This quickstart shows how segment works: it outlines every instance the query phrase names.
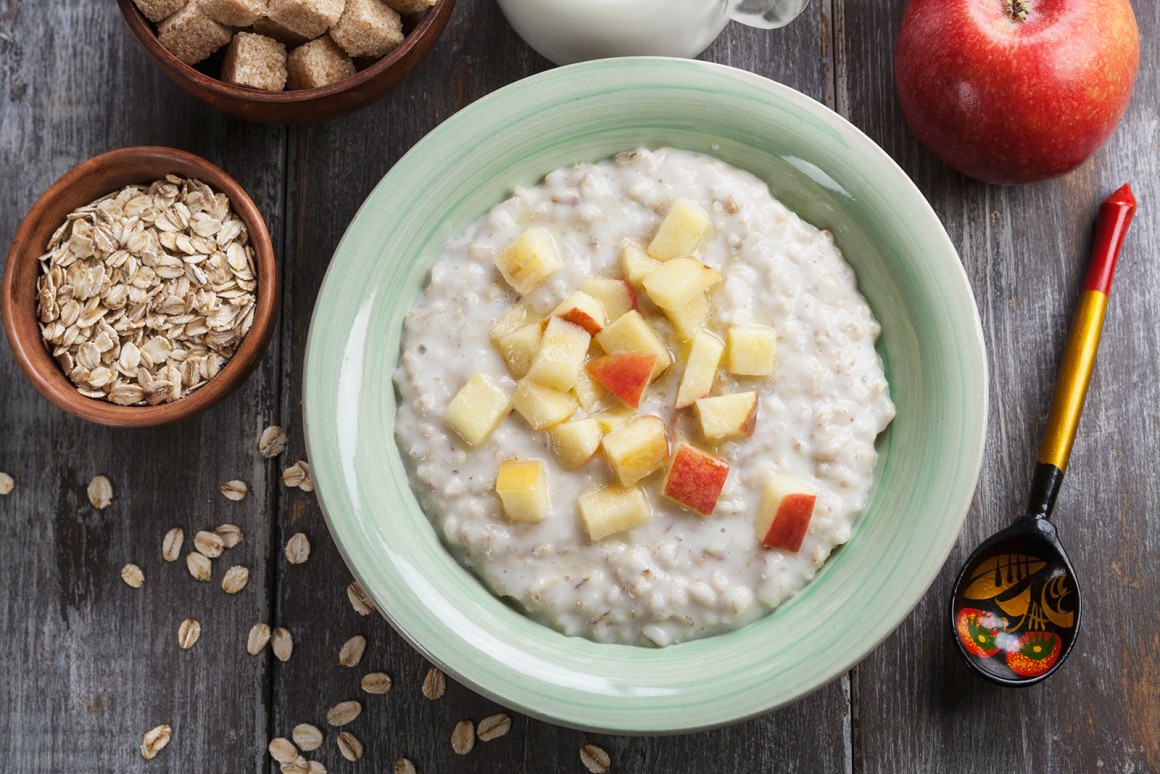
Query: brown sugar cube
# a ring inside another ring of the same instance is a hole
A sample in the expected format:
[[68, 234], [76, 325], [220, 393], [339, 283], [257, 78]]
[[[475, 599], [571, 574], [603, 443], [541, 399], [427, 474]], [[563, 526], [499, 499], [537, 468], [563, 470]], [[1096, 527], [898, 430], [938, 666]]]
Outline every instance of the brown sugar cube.
[[134, 0], [134, 3], [147, 19], [155, 23], [171, 15], [185, 6], [188, 0]]
[[340, 19], [344, 6], [344, 0], [270, 0], [266, 16], [289, 30], [310, 39], [320, 36]]
[[338, 81], [355, 74], [355, 66], [349, 56], [327, 35], [306, 43], [290, 53], [288, 63], [288, 85], [290, 89], [303, 89], [316, 88]]
[[289, 48], [295, 48], [309, 41], [309, 39], [289, 30], [271, 19], [267, 16], [263, 16], [255, 21], [252, 26], [253, 32], [277, 40]]
[[331, 27], [330, 36], [352, 57], [380, 57], [403, 42], [404, 37], [401, 16], [380, 0], [346, 0], [345, 8], [338, 22]]
[[387, 4], [396, 11], [403, 15], [417, 14], [425, 11], [436, 4], [437, 0], [386, 0]]
[[277, 41], [260, 35], [241, 32], [236, 34], [233, 41], [227, 50], [222, 67], [221, 78], [225, 82], [250, 88], [268, 91], [282, 91], [285, 87], [287, 79], [287, 54], [285, 46]]
[[158, 38], [160, 43], [181, 61], [191, 65], [201, 62], [218, 49], [230, 43], [232, 35], [228, 28], [212, 20], [200, 10], [199, 3], [194, 0], [158, 24]]
[[224, 25], [235, 27], [249, 27], [265, 14], [268, 0], [202, 0], [201, 5], [202, 11], [212, 19]]

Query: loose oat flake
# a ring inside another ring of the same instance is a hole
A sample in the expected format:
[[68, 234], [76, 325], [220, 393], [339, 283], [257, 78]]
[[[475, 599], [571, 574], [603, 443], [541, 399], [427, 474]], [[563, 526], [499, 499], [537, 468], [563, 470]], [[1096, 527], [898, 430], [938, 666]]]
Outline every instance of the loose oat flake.
[[416, 768], [412, 761], [405, 757], [400, 757], [396, 762], [394, 768], [394, 774], [417, 774]]
[[298, 757], [292, 761], [283, 764], [280, 768], [280, 774], [309, 774], [310, 770], [310, 764], [301, 756]]
[[223, 496], [232, 501], [240, 501], [246, 498], [248, 494], [248, 486], [245, 482], [238, 480], [231, 480], [222, 484], [219, 490]]
[[297, 565], [304, 563], [308, 558], [310, 554], [311, 548], [308, 538], [304, 533], [298, 532], [293, 535], [286, 544], [285, 553], [288, 562], [292, 564]]
[[82, 395], [123, 405], [154, 405], [182, 398], [206, 384], [230, 360], [252, 325], [257, 306], [254, 254], [246, 227], [231, 208], [228, 196], [199, 182], [171, 175], [148, 186], [128, 186], [74, 211], [53, 235], [40, 262], [37, 312], [42, 336], [59, 366]]
[[121, 578], [127, 585], [135, 589], [141, 588], [144, 582], [144, 576], [143, 572], [139, 566], [135, 564], [130, 563], [123, 566], [121, 570]]
[[264, 623], [258, 623], [253, 626], [248, 636], [247, 645], [247, 652], [251, 655], [256, 655], [263, 650], [271, 638], [271, 631], [269, 626]]
[[362, 690], [369, 694], [381, 695], [389, 692], [392, 686], [392, 681], [389, 675], [383, 672], [374, 672], [364, 675], [361, 681]]
[[295, 726], [292, 731], [292, 736], [293, 740], [300, 750], [309, 752], [318, 749], [323, 744], [324, 738], [323, 732], [317, 727], [311, 724], [302, 723]]
[[431, 667], [426, 674], [422, 684], [422, 692], [424, 696], [430, 700], [436, 700], [443, 696], [446, 688], [446, 681], [444, 673], [439, 669], [435, 667]]
[[7, 495], [11, 493], [15, 487], [15, 480], [8, 473], [0, 471], [0, 495]]
[[363, 757], [364, 749], [362, 744], [354, 735], [349, 732], [341, 732], [337, 739], [337, 744], [340, 752], [345, 759], [352, 762], [357, 762]]
[[270, 741], [268, 746], [268, 750], [272, 758], [279, 763], [287, 763], [296, 759], [299, 755], [298, 750], [290, 740], [282, 737], [278, 737]]
[[200, 623], [194, 619], [186, 619], [179, 625], [178, 638], [178, 644], [181, 649], [188, 650], [194, 646], [200, 637], [201, 629]]
[[284, 450], [287, 443], [287, 435], [281, 426], [271, 425], [264, 430], [259, 439], [258, 446], [260, 454], [263, 458], [270, 459], [280, 455]]
[[306, 492], [310, 492], [314, 491], [314, 487], [310, 467], [308, 463], [300, 460], [283, 471], [282, 478], [283, 484], [289, 488], [298, 488]]
[[181, 527], [176, 527], [169, 530], [164, 537], [163, 541], [162, 554], [164, 560], [168, 562], [172, 562], [179, 558], [184, 539], [184, 532]]
[[328, 771], [324, 764], [319, 761], [310, 761], [308, 765], [308, 774], [328, 774]]
[[361, 660], [365, 651], [367, 642], [365, 637], [360, 635], [356, 635], [345, 642], [340, 649], [339, 657], [339, 661], [342, 666], [349, 667], [356, 667]]
[[512, 722], [509, 716], [504, 713], [500, 713], [486, 717], [480, 721], [476, 730], [477, 739], [486, 742], [496, 739], [505, 735], [510, 731]]
[[283, 662], [289, 661], [293, 651], [293, 639], [291, 634], [286, 628], [278, 627], [271, 632], [271, 646], [276, 658]]
[[362, 587], [356, 580], [347, 586], [347, 592], [348, 598], [353, 609], [361, 616], [367, 616], [375, 610], [375, 606]]
[[604, 774], [609, 771], [611, 764], [611, 760], [609, 754], [601, 748], [595, 745], [590, 744], [583, 746], [580, 750], [580, 756], [582, 764], [593, 774]]
[[245, 566], [236, 565], [229, 568], [223, 577], [221, 585], [224, 591], [228, 594], [235, 594], [239, 592], [247, 585], [249, 577], [249, 571]]
[[212, 532], [203, 530], [196, 533], [194, 539], [194, 545], [197, 551], [203, 555], [211, 559], [220, 557], [224, 549], [224, 541], [220, 536]]
[[225, 549], [230, 549], [238, 545], [244, 541], [244, 534], [240, 528], [232, 524], [222, 524], [214, 529], [214, 533], [219, 536]]
[[186, 556], [187, 567], [190, 573], [196, 580], [207, 582], [211, 580], [212, 574], [212, 564], [210, 559], [202, 553], [192, 552]]
[[339, 702], [327, 712], [327, 721], [329, 725], [337, 727], [345, 725], [353, 721], [358, 718], [362, 711], [362, 707], [360, 702], [353, 700]]
[[172, 734], [172, 729], [168, 724], [162, 724], [146, 732], [140, 747], [140, 751], [143, 758], [147, 760], [152, 760], [170, 741]]
[[451, 737], [451, 742], [454, 752], [459, 755], [467, 755], [473, 749], [475, 740], [475, 731], [473, 722], [469, 720], [462, 720], [456, 724]]
[[110, 504], [113, 497], [113, 489], [110, 481], [105, 475], [97, 475], [92, 478], [87, 487], [87, 496], [93, 508], [100, 510], [106, 508]]

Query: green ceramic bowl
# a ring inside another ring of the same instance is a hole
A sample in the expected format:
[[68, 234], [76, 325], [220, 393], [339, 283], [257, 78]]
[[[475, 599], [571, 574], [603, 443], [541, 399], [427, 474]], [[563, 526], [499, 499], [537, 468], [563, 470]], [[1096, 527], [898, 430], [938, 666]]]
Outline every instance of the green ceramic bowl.
[[[983, 338], [972, 294], [953, 245], [919, 190], [879, 147], [834, 112], [786, 87], [744, 72], [694, 61], [644, 58], [597, 61], [558, 69], [513, 84], [465, 108], [426, 136], [384, 177], [352, 222], [332, 261], [313, 315], [305, 368], [305, 419], [317, 490], [332, 532], [349, 566], [395, 628], [423, 654], [461, 682], [515, 710], [565, 725], [610, 732], [661, 733], [710, 728], [758, 715], [811, 693], [855, 665], [902, 621], [933, 581], [956, 539], [975, 487], [984, 445], [987, 385]], [[447, 553], [413, 496], [393, 434], [395, 399], [391, 378], [398, 357], [402, 320], [443, 245], [520, 184], [533, 184], [556, 167], [605, 158], [621, 150], [664, 144], [707, 153], [764, 178], [778, 198], [813, 224], [833, 231], [882, 327], [881, 350], [898, 415], [879, 443], [881, 457], [870, 502], [849, 543], [833, 555], [811, 585], [772, 615], [736, 632], [661, 649], [600, 644], [559, 634], [522, 616], [494, 597]]]

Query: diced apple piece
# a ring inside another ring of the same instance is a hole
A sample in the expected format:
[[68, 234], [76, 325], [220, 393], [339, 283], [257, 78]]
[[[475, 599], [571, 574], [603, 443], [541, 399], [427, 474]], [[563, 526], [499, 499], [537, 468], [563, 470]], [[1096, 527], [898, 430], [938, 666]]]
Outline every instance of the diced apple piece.
[[524, 323], [528, 315], [528, 310], [521, 303], [513, 306], [503, 315], [497, 319], [490, 330], [489, 335], [490, 340], [494, 346], [499, 347], [499, 343], [503, 338], [517, 329]]
[[581, 285], [580, 291], [597, 300], [603, 308], [608, 322], [614, 320], [631, 310], [637, 308], [637, 297], [635, 289], [628, 281], [618, 279], [590, 278]]
[[710, 226], [710, 218], [699, 205], [684, 199], [678, 199], [672, 204], [647, 249], [648, 255], [662, 262], [693, 255], [701, 244]]
[[580, 370], [573, 391], [583, 411], [590, 411], [607, 393], [604, 387], [597, 382], [584, 368]]
[[648, 256], [642, 248], [634, 242], [626, 241], [621, 244], [621, 262], [622, 270], [627, 280], [637, 289], [642, 287], [643, 280], [660, 266], [661, 262]]
[[563, 392], [539, 385], [525, 379], [518, 383], [512, 396], [512, 406], [529, 424], [534, 430], [545, 430], [571, 418], [577, 408], [577, 401], [571, 393]]
[[609, 318], [600, 300], [585, 292], [577, 291], [557, 307], [551, 314], [582, 328], [593, 336], [599, 333]]
[[724, 344], [715, 336], [706, 330], [700, 330], [694, 336], [680, 384], [675, 404], [675, 409], [682, 409], [691, 405], [711, 392], [724, 349]]
[[449, 403], [444, 415], [445, 422], [469, 445], [477, 446], [483, 443], [511, 410], [511, 393], [491, 377], [483, 373], [475, 373]]
[[528, 294], [559, 269], [560, 261], [555, 242], [552, 236], [547, 230], [540, 228], [529, 228], [496, 256], [495, 263], [505, 280], [521, 295]]
[[698, 331], [708, 323], [710, 311], [709, 297], [707, 293], [701, 293], [693, 298], [687, 305], [678, 310], [661, 310], [673, 325], [675, 333], [683, 341], [690, 341]]
[[628, 530], [646, 523], [651, 515], [649, 506], [642, 490], [635, 487], [630, 488], [613, 485], [583, 493], [578, 497], [578, 506], [581, 519], [590, 539], [595, 542], [607, 536]]
[[632, 352], [625, 352], [597, 358], [588, 362], [586, 370], [594, 379], [627, 404], [635, 408], [639, 407], [641, 397], [650, 380], [653, 368], [656, 361], [656, 355]]
[[757, 392], [748, 391], [719, 396], [701, 398], [694, 402], [695, 410], [704, 438], [711, 441], [751, 435], [755, 427], [757, 408]]
[[581, 327], [558, 317], [552, 317], [543, 333], [538, 350], [526, 374], [526, 378], [541, 385], [562, 391], [569, 391], [575, 385], [578, 374], [582, 370], [592, 337]]
[[732, 326], [727, 333], [727, 343], [726, 368], [730, 373], [741, 376], [770, 376], [774, 371], [777, 360], [777, 338], [775, 330], [767, 326], [758, 325]]
[[530, 523], [542, 521], [549, 513], [549, 498], [547, 468], [543, 460], [531, 459], [529, 460], [505, 460], [500, 463], [496, 481], [495, 490], [501, 499], [507, 517], [511, 522]]
[[666, 476], [663, 488], [663, 495], [704, 516], [711, 515], [723, 489], [730, 468], [726, 461], [683, 443], [677, 448]]
[[626, 425], [615, 430], [603, 438], [602, 445], [604, 453], [621, 484], [629, 486], [662, 467], [667, 460], [669, 452], [668, 441], [664, 422], [656, 416], [641, 416]]
[[654, 379], [672, 363], [672, 359], [662, 340], [637, 309], [632, 310], [610, 323], [595, 338], [607, 354], [617, 354], [625, 352], [632, 352], [656, 355], [657, 359], [653, 366], [652, 379]]
[[531, 365], [539, 346], [542, 335], [541, 325], [536, 322], [523, 325], [500, 339], [497, 346], [512, 376], [517, 379], [523, 378], [526, 374]]
[[624, 426], [637, 417], [637, 412], [626, 406], [619, 406], [596, 413], [591, 417], [598, 422], [603, 434], [608, 435], [619, 428]]
[[600, 425], [595, 419], [590, 417], [558, 424], [548, 431], [552, 449], [562, 467], [568, 470], [574, 470], [580, 468], [590, 460], [599, 448], [603, 435]]
[[691, 303], [698, 296], [721, 281], [721, 275], [715, 270], [700, 262], [690, 258], [674, 258], [664, 264], [645, 278], [643, 284], [651, 300], [662, 309], [679, 310]]
[[816, 490], [809, 481], [785, 475], [774, 475], [767, 479], [763, 488], [762, 497], [755, 519], [755, 534], [760, 544], [767, 548], [777, 548], [796, 553], [800, 548], [808, 528], [816, 502]]

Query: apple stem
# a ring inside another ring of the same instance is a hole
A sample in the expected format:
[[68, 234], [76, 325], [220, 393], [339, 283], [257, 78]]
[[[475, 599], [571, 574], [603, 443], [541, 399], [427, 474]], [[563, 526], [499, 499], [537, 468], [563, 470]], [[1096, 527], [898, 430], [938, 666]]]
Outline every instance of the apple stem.
[[1032, 4], [1030, 0], [1005, 0], [1005, 10], [1009, 17], [1014, 21], [1022, 21], [1027, 19]]

